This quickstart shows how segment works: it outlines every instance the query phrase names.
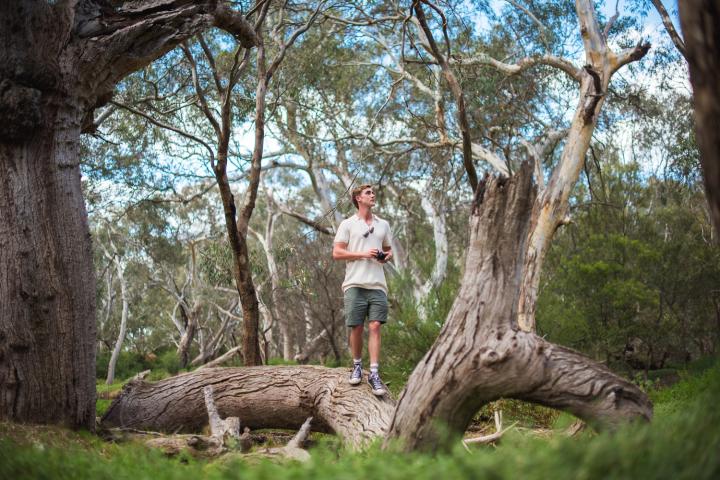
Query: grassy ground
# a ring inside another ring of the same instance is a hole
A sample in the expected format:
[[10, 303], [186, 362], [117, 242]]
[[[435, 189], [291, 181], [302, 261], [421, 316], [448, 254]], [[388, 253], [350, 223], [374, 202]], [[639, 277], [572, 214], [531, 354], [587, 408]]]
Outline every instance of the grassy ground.
[[[312, 459], [308, 464], [247, 463], [235, 456], [212, 462], [199, 461], [188, 457], [168, 459], [139, 445], [107, 443], [89, 433], [78, 433], [56, 428], [0, 424], [0, 478], [19, 479], [105, 478], [119, 480], [207, 478], [212, 479], [349, 479], [375, 477], [384, 479], [487, 478], [571, 478], [578, 479], [647, 478], [702, 479], [720, 478], [720, 410], [716, 406], [720, 391], [720, 363], [716, 362], [710, 368], [680, 374], [680, 381], [671, 387], [652, 391], [651, 396], [655, 404], [655, 418], [650, 425], [630, 425], [618, 432], [597, 434], [589, 432], [569, 439], [561, 431], [572, 419], [568, 415], [553, 416], [556, 429], [548, 435], [536, 435], [530, 430], [516, 429], [507, 434], [497, 447], [485, 446], [466, 451], [459, 446], [452, 453], [434, 456], [383, 452], [376, 446], [359, 453], [345, 451], [331, 438], [318, 438], [311, 449]], [[504, 403], [504, 412], [515, 408], [509, 403]], [[524, 416], [519, 406], [512, 415]], [[539, 422], [548, 422], [543, 416]]]

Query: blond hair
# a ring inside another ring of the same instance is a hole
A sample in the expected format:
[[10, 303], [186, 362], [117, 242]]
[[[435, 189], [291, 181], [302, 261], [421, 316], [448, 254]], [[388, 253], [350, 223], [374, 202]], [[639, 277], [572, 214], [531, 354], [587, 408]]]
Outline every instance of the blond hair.
[[351, 200], [354, 205], [359, 210], [359, 206], [357, 202], [356, 197], [361, 194], [366, 188], [372, 188], [372, 184], [364, 184], [359, 186], [352, 190], [351, 195]]

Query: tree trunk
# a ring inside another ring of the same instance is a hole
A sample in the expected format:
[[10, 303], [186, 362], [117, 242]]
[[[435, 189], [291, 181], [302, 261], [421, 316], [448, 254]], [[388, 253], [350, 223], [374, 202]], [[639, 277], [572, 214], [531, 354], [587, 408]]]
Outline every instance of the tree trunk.
[[651, 405], [645, 394], [632, 384], [618, 377], [604, 367], [571, 350], [553, 345], [533, 333], [521, 331], [517, 323], [518, 303], [532, 210], [537, 191], [532, 182], [532, 167], [526, 162], [511, 179], [493, 178], [479, 189], [478, 204], [472, 212], [470, 237], [463, 279], [457, 298], [436, 342], [411, 375], [399, 400], [388, 438], [401, 441], [406, 450], [436, 450], [450, 445], [448, 440], [463, 433], [475, 412], [484, 404], [502, 397], [522, 399], [566, 410], [589, 422], [602, 426], [637, 417], [650, 419]]
[[681, 21], [694, 96], [695, 124], [698, 144], [701, 152], [701, 163], [712, 222], [720, 239], [720, 133], [717, 128], [720, 123], [720, 40], [720, 6], [716, 0], [681, 0], [679, 4]]
[[181, 315], [184, 321], [184, 327], [177, 350], [178, 359], [182, 368], [186, 368], [190, 362], [190, 348], [194, 339], [198, 323], [197, 316], [199, 313], [199, 306], [195, 305], [191, 310], [183, 301], [180, 305], [180, 309]]
[[56, 2], [20, 0], [0, 4], [0, 130], [0, 275], [0, 418], [43, 423], [60, 423], [75, 427], [94, 428], [95, 406], [95, 280], [87, 216], [81, 189], [79, 158], [81, 125], [97, 105], [103, 103], [121, 79], [159, 57], [190, 36], [213, 25], [230, 31], [249, 49], [257, 40], [249, 23], [218, 0], [191, 2], [180, 0], [149, 0], [141, 2]]
[[444, 281], [447, 274], [448, 252], [448, 240], [446, 230], [446, 224], [442, 201], [436, 202], [426, 195], [429, 189], [426, 189], [421, 195], [421, 206], [427, 216], [428, 221], [432, 226], [435, 251], [435, 259], [430, 277], [423, 283], [419, 283], [419, 277], [416, 281], [417, 285], [413, 292], [418, 311], [418, 315], [425, 320], [427, 314], [424, 304], [428, 296], [433, 289], [438, 287]]
[[349, 446], [360, 447], [375, 438], [384, 436], [396, 403], [388, 396], [381, 398], [375, 397], [368, 388], [354, 387], [347, 383], [348, 369], [334, 369], [308, 366], [296, 367], [281, 367], [209, 368], [167, 379], [153, 384], [140, 381], [130, 382], [115, 400], [102, 420], [103, 427], [124, 427], [165, 432], [198, 431], [209, 423], [202, 390], [205, 386], [212, 385], [217, 409], [221, 417], [239, 417], [242, 427], [298, 429], [309, 416], [313, 417], [313, 430], [338, 434]]
[[265, 307], [273, 325], [277, 322], [280, 331], [282, 343], [282, 356], [284, 360], [288, 361], [292, 360], [295, 342], [291, 333], [289, 316], [287, 314], [283, 315], [278, 315], [278, 295], [277, 293], [280, 289], [280, 274], [274, 254], [274, 229], [275, 223], [281, 214], [272, 210], [272, 202], [271, 200], [268, 215], [264, 236], [258, 232], [251, 230], [261, 245], [265, 254], [270, 280], [270, 291], [268, 296], [269, 302]]
[[[95, 277], [87, 216], [82, 197], [78, 158], [80, 123], [83, 109], [80, 101], [59, 93], [52, 94], [0, 79], [3, 104], [0, 115], [4, 130], [0, 139], [0, 278], [0, 418], [41, 423], [59, 423], [69, 426], [93, 429], [95, 412]], [[14, 138], [6, 125], [22, 125], [34, 114], [35, 131], [20, 129]], [[14, 101], [17, 110], [10, 110]]]
[[590, 121], [585, 121], [587, 99], [600, 92], [606, 91], [609, 80], [609, 73], [606, 81], [601, 88], [596, 88], [592, 76], [586, 73], [582, 80], [579, 101], [560, 161], [553, 173], [549, 183], [535, 199], [530, 223], [531, 227], [523, 269], [524, 273], [519, 300], [519, 327], [528, 332], [535, 331], [535, 311], [543, 262], [551, 243], [555, 232], [564, 220], [569, 205], [568, 200], [571, 192], [576, 184], [585, 161], [585, 157], [596, 125], [596, 119], [604, 102], [604, 97], [600, 98], [594, 107]]
[[121, 290], [121, 300], [122, 304], [121, 321], [117, 339], [109, 362], [106, 380], [106, 384], [109, 385], [113, 383], [115, 378], [115, 369], [122, 347], [125, 338], [126, 332], [129, 309], [129, 299], [127, 289], [127, 282], [124, 275], [125, 266], [120, 258], [114, 257], [114, 263], [115, 263]]

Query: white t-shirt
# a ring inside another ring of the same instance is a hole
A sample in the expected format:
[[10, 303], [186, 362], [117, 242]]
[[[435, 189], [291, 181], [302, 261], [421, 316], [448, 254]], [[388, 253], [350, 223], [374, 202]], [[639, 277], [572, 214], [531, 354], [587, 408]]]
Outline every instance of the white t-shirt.
[[[340, 223], [334, 241], [336, 243], [347, 243], [347, 250], [351, 252], [365, 252], [373, 248], [381, 250], [391, 245], [392, 234], [388, 222], [373, 215], [372, 225], [368, 225], [365, 221], [354, 214]], [[347, 261], [345, 278], [342, 286], [343, 292], [352, 287], [359, 287], [367, 289], [382, 289], [387, 295], [387, 286], [383, 268], [383, 264], [374, 259], [362, 259], [353, 261]], [[367, 233], [372, 229], [372, 233]]]

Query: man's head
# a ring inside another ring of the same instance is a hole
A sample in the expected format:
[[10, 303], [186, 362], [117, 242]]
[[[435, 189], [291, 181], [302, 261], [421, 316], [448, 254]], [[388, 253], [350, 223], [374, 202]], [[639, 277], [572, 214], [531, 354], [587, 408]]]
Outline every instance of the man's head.
[[356, 209], [359, 209], [358, 199], [364, 200], [361, 197], [366, 197], [367, 199], [374, 198], [375, 194], [372, 185], [368, 184], [364, 184], [359, 186], [352, 190], [351, 195], [351, 199]]

